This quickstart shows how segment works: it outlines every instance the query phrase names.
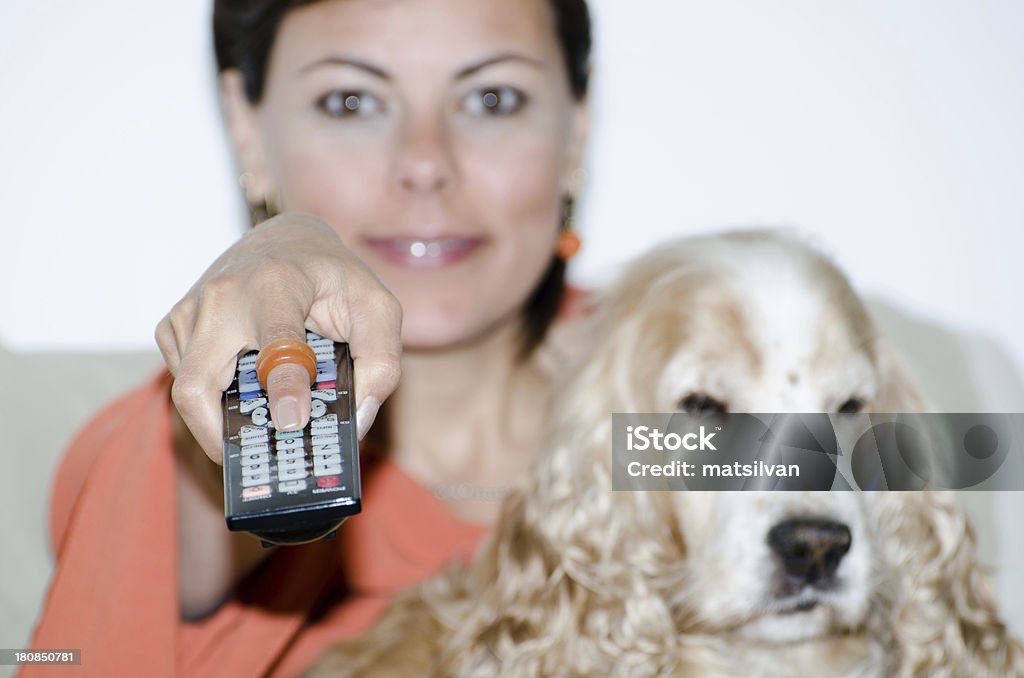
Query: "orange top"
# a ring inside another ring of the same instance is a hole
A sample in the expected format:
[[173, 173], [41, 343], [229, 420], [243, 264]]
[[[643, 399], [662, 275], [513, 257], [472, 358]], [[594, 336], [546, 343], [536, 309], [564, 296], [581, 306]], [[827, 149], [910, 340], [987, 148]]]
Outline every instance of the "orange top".
[[53, 484], [50, 528], [58, 562], [32, 644], [37, 648], [81, 648], [81, 667], [25, 666], [22, 677], [75, 674], [86, 676], [292, 676], [311, 665], [335, 640], [361, 633], [371, 625], [397, 590], [422, 580], [456, 558], [469, 559], [487, 528], [455, 519], [444, 502], [385, 457], [363, 467], [363, 512], [345, 524], [337, 539], [281, 549], [241, 585], [236, 595], [209, 618], [193, 623], [179, 621], [177, 573], [177, 519], [173, 479], [175, 461], [170, 426], [170, 374], [162, 372], [141, 387], [107, 406], [84, 428], [65, 455]]
[[[210, 617], [195, 623], [179, 621], [177, 564], [177, 522], [170, 401], [171, 376], [163, 370], [144, 385], [104, 408], [77, 436], [62, 461], [53, 484], [50, 527], [57, 563], [31, 645], [35, 648], [81, 648], [81, 666], [25, 666], [22, 678], [51, 675], [114, 676], [292, 676], [310, 666], [334, 641], [366, 631], [398, 590], [427, 578], [455, 559], [469, 560], [488, 528], [455, 519], [444, 502], [385, 456], [362, 465], [363, 512], [345, 523], [337, 539], [281, 548], [240, 585], [234, 597]], [[588, 294], [570, 286], [558, 314], [561, 319], [589, 314]]]

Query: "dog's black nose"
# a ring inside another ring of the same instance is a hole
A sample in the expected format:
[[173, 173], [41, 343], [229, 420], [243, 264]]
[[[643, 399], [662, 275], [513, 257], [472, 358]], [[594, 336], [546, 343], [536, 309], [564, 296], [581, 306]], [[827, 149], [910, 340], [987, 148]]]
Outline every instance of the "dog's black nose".
[[800, 579], [811, 585], [827, 580], [834, 574], [841, 560], [849, 550], [851, 545], [851, 532], [845, 524], [823, 519], [790, 519], [776, 525], [769, 531], [767, 539], [769, 546], [780, 558], [787, 574]]

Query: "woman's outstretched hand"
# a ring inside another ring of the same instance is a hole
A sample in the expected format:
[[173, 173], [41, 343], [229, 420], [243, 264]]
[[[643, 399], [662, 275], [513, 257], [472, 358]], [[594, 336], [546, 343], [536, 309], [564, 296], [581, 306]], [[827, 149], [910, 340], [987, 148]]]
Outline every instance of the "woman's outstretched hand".
[[[402, 310], [397, 300], [347, 247], [329, 225], [310, 215], [285, 212], [257, 226], [222, 254], [160, 322], [154, 334], [167, 365], [175, 378], [171, 397], [188, 428], [207, 455], [218, 464], [222, 463], [222, 395], [233, 379], [237, 354], [282, 339], [304, 339], [307, 328], [327, 338], [349, 342], [354, 362], [358, 430], [360, 439], [372, 423], [380, 405], [396, 387], [400, 373]], [[307, 424], [310, 413], [309, 373], [297, 364], [282, 364], [269, 373], [267, 388], [271, 414], [279, 430], [296, 430]]]

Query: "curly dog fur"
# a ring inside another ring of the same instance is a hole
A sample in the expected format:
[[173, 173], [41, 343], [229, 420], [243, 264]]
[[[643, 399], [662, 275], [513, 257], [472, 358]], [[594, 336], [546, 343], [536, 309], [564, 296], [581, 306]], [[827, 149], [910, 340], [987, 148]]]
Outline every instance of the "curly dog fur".
[[[601, 297], [582, 334], [596, 340], [562, 390], [550, 425], [549, 444], [525, 485], [508, 495], [496, 527], [473, 566], [452, 570], [400, 595], [369, 634], [334, 646], [308, 676], [728, 676], [733, 675], [1024, 676], [1024, 649], [1000, 622], [986, 576], [975, 560], [973, 530], [951, 495], [939, 492], [809, 493], [613, 492], [610, 467], [611, 413], [672, 411], [686, 393], [712, 391], [734, 411], [832, 411], [852, 394], [861, 399], [866, 411], [923, 411], [923, 403], [893, 355], [875, 333], [867, 313], [843, 276], [824, 257], [791, 239], [760, 231], [688, 239], [662, 248], [636, 262]], [[772, 566], [761, 529], [766, 520], [801, 514], [833, 516], [850, 524], [855, 544], [838, 569], [839, 592], [820, 596], [810, 612], [774, 609], [768, 586]]]

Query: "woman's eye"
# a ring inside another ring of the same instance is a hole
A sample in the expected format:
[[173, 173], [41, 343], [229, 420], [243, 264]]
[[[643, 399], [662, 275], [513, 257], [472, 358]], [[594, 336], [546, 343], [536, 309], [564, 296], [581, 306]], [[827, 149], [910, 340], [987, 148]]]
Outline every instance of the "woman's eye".
[[357, 91], [333, 91], [324, 96], [319, 100], [318, 105], [327, 115], [334, 117], [366, 117], [379, 113], [383, 106], [377, 97], [367, 92]]
[[466, 112], [475, 115], [490, 115], [501, 116], [510, 115], [520, 110], [526, 102], [526, 96], [520, 91], [511, 87], [495, 87], [481, 88], [471, 92], [464, 97], [463, 107]]
[[861, 398], [851, 397], [838, 408], [838, 413], [849, 414], [857, 413], [862, 410], [865, 404]]
[[726, 404], [704, 393], [691, 393], [682, 399], [679, 404], [679, 409], [693, 416], [700, 417], [705, 417], [725, 414], [728, 410]]

